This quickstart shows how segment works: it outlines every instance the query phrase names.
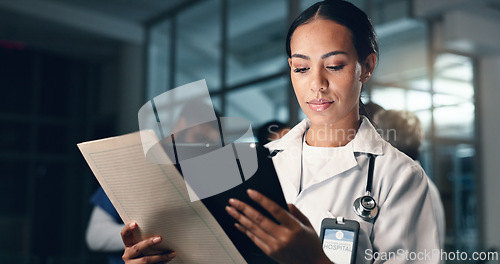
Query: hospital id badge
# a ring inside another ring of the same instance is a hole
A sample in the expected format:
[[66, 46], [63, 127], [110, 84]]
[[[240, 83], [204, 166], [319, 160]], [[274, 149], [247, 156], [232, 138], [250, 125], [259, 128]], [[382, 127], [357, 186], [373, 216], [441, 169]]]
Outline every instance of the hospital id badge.
[[360, 226], [357, 221], [349, 220], [344, 220], [342, 216], [335, 218], [327, 218], [323, 219], [321, 226], [320, 238], [322, 242], [323, 250], [331, 261], [337, 264], [354, 264], [356, 260], [356, 255], [358, 239], [358, 235]]

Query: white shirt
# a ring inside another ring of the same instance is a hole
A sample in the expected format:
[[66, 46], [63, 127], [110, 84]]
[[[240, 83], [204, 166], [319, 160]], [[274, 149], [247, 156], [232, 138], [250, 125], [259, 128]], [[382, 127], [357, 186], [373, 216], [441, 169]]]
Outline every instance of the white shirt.
[[331, 166], [330, 164], [342, 156], [343, 152], [343, 148], [347, 148], [350, 146], [334, 147], [317, 147], [308, 145], [304, 139], [302, 149], [302, 188], [304, 189], [315, 183], [315, 178], [316, 176], [320, 177], [326, 173], [328, 174]]
[[[302, 137], [310, 122], [306, 119], [299, 123], [282, 138], [265, 145], [270, 151], [281, 150], [273, 160], [287, 203], [293, 203], [307, 216], [318, 234], [320, 230], [321, 222], [324, 218], [340, 216], [360, 222], [360, 228], [356, 263], [438, 263], [438, 236], [436, 222], [428, 189], [427, 176], [418, 164], [382, 139], [367, 119], [363, 117], [362, 123], [354, 139], [345, 146], [337, 148], [335, 158], [331, 158], [315, 176], [308, 180], [299, 195], [301, 172]], [[374, 170], [372, 195], [380, 207], [378, 217], [372, 222], [365, 221], [355, 214], [351, 206], [355, 199], [365, 194], [367, 172], [369, 159], [367, 153], [376, 155]], [[432, 259], [433, 253], [437, 255]]]

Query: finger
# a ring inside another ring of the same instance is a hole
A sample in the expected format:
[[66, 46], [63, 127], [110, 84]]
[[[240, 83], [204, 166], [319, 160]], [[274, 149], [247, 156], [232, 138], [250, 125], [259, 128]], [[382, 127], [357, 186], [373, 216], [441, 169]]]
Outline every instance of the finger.
[[126, 247], [122, 258], [126, 258], [131, 259], [136, 258], [142, 255], [144, 251], [161, 242], [161, 237], [152, 237], [139, 242], [135, 244], [130, 247]]
[[297, 221], [287, 212], [277, 204], [273, 201], [260, 193], [252, 189], [248, 189], [247, 192], [250, 198], [256, 202], [269, 212], [271, 215], [283, 225], [289, 227], [293, 227], [291, 226], [297, 225]]
[[254, 243], [257, 246], [265, 253], [268, 254], [268, 252], [271, 252], [270, 247], [263, 241], [256, 236], [249, 230], [237, 223], [235, 223], [235, 227], [241, 232], [247, 235]]
[[292, 204], [288, 204], [289, 210], [292, 215], [300, 221], [300, 222], [306, 226], [308, 226], [312, 227], [312, 225], [309, 220], [296, 206]]
[[[278, 226], [273, 222], [261, 215], [258, 219], [265, 219], [263, 220], [256, 220], [261, 222], [257, 222], [251, 219], [244, 214], [241, 213], [237, 210], [231, 206], [227, 206], [226, 211], [234, 218], [239, 222], [241, 227], [243, 227], [247, 230], [254, 236], [258, 237], [262, 241], [267, 244], [275, 242], [273, 231], [275, 232], [278, 231]], [[250, 210], [256, 211], [254, 209], [240, 201], [237, 202], [244, 204], [240, 206], [244, 206], [247, 209], [241, 208], [251, 215]], [[263, 226], [266, 225], [261, 223], [264, 222], [270, 222], [276, 227], [272, 228], [268, 228], [264, 229]], [[249, 234], [245, 232], [249, 238]], [[235, 204], [235, 201], [231, 202]]]
[[[259, 212], [251, 206], [243, 202], [236, 199], [230, 199], [229, 202], [232, 206], [244, 214], [240, 217], [242, 218], [236, 219], [242, 224], [248, 229], [249, 229], [255, 234], [261, 236], [257, 232], [256, 228], [262, 229], [265, 233], [270, 234], [277, 231], [280, 226]], [[239, 212], [235, 210], [236, 214], [232, 216], [238, 216]], [[228, 211], [228, 213], [232, 213]]]
[[126, 225], [125, 225], [121, 231], [121, 235], [123, 243], [124, 243], [125, 247], [129, 247], [133, 246], [136, 242], [134, 240], [133, 234], [138, 225], [134, 222], [131, 222]]
[[134, 259], [139, 263], [167, 263], [171, 261], [171, 260], [175, 258], [176, 254], [175, 252], [170, 252], [172, 253], [169, 253], [158, 255], [145, 256], [141, 258], [137, 259]]

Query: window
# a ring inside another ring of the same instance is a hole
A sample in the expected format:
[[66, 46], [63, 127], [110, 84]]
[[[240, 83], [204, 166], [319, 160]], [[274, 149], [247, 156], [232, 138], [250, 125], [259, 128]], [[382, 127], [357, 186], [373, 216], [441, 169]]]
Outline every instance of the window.
[[[288, 93], [291, 92], [288, 78], [282, 76], [289, 70], [284, 47], [286, 32], [287, 0], [269, 1], [250, 1], [236, 0], [232, 1], [214, 0], [207, 0], [195, 3], [149, 28], [148, 69], [148, 100], [167, 90], [204, 78], [210, 91], [214, 107], [220, 114], [228, 116], [236, 115], [250, 120], [255, 128], [262, 123], [275, 118], [285, 122], [289, 119], [288, 108]], [[226, 21], [226, 25], [221, 24]]]
[[221, 0], [209, 0], [203, 1], [183, 11], [176, 17], [175, 62], [175, 68], [173, 69], [175, 74], [175, 84], [173, 88], [205, 78], [208, 87], [210, 91], [219, 90], [222, 84], [220, 76], [221, 68], [221, 43], [222, 39], [221, 26]]
[[256, 1], [237, 0], [233, 1], [228, 1], [229, 10], [228, 17], [228, 34], [227, 39], [228, 43], [227, 58], [227, 82], [228, 86], [232, 86], [247, 81], [260, 78], [281, 72], [288, 67], [284, 46], [286, 35], [286, 4], [284, 0], [270, 1], [260, 0]]
[[171, 36], [172, 28], [172, 21], [167, 19], [150, 30], [149, 35], [148, 61], [147, 74], [148, 85], [147, 94], [147, 99], [149, 100], [169, 89], [171, 85], [171, 75], [169, 69], [170, 68], [172, 43]]

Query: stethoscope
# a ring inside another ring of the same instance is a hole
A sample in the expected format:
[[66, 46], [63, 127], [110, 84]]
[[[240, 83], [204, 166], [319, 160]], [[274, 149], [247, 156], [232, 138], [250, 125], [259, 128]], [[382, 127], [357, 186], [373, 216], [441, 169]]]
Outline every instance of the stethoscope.
[[368, 154], [369, 158], [369, 163], [365, 196], [360, 197], [356, 199], [353, 203], [353, 209], [356, 214], [363, 219], [369, 221], [375, 219], [378, 214], [378, 206], [375, 200], [371, 195], [373, 179], [374, 164], [376, 156], [372, 154]]
[[[370, 221], [376, 218], [378, 214], [379, 209], [377, 204], [375, 200], [371, 195], [373, 180], [373, 173], [374, 169], [375, 155], [368, 153], [369, 161], [368, 173], [367, 178], [366, 189], [366, 193], [365, 195], [354, 200], [353, 205], [353, 209], [356, 214], [357, 215], [364, 220]], [[301, 173], [299, 187], [299, 194], [302, 189], [303, 167], [303, 156], [301, 151]], [[278, 153], [283, 150], [274, 150], [270, 155], [270, 157], [274, 157]], [[303, 144], [304, 144], [307, 128], [302, 137]]]

